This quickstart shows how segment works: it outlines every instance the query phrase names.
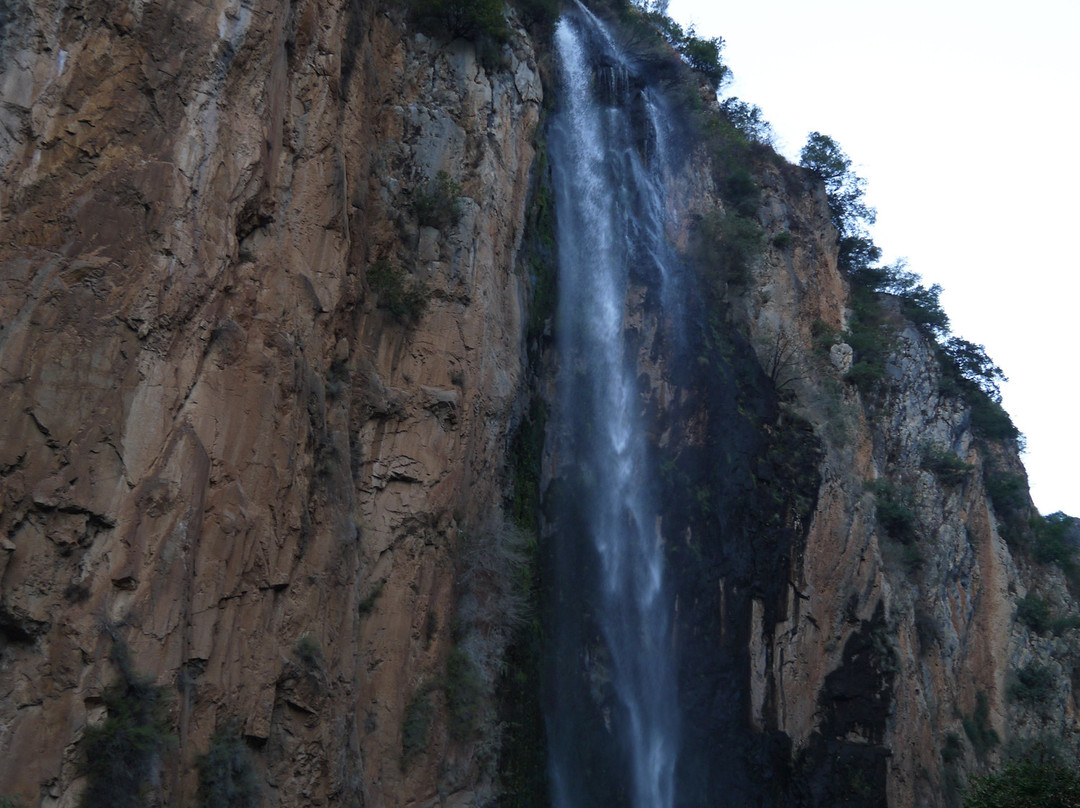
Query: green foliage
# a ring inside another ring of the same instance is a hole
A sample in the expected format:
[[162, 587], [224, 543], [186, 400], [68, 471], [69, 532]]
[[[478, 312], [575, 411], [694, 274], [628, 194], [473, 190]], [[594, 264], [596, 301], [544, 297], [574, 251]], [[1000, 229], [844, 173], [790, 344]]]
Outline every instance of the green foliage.
[[843, 340], [853, 348], [853, 363], [846, 377], [864, 393], [870, 392], [884, 378], [886, 361], [893, 345], [893, 334], [886, 322], [883, 311], [871, 290], [858, 286], [853, 288], [850, 301], [851, 315]]
[[732, 212], [725, 214], [717, 210], [708, 212], [696, 221], [692, 231], [691, 242], [692, 255], [696, 263], [705, 270], [714, 285], [713, 291], [718, 295], [724, 283], [739, 286], [745, 285], [750, 280], [750, 267], [753, 260], [761, 251], [763, 244], [763, 232], [757, 224], [749, 219]]
[[866, 226], [874, 223], [877, 213], [864, 202], [866, 182], [851, 170], [852, 162], [832, 138], [819, 132], [811, 132], [800, 156], [800, 165], [812, 172], [824, 183], [833, 223], [842, 238], [864, 235]]
[[546, 145], [542, 143], [538, 145], [537, 170], [537, 180], [533, 189], [527, 216], [522, 263], [529, 268], [532, 290], [526, 334], [529, 352], [529, 364], [535, 367], [539, 361], [539, 343], [555, 310], [557, 301], [557, 284], [554, 197], [548, 170]]
[[408, 325], [414, 324], [420, 319], [427, 304], [428, 294], [427, 286], [420, 280], [410, 278], [404, 270], [392, 264], [387, 259], [379, 259], [368, 269], [366, 277], [369, 286], [376, 295], [379, 307], [386, 309], [398, 321]]
[[879, 294], [890, 294], [898, 300], [901, 313], [935, 343], [942, 372], [941, 393], [961, 396], [972, 409], [972, 430], [989, 440], [1020, 440], [1021, 435], [1000, 405], [999, 383], [1005, 380], [1002, 370], [991, 361], [982, 346], [949, 335], [949, 320], [940, 303], [941, 285], [924, 286], [918, 274], [908, 271], [903, 261], [887, 266], [878, 265], [882, 254], [867, 233], [867, 225], [874, 223], [876, 213], [863, 202], [865, 182], [851, 171], [851, 160], [830, 137], [815, 132], [810, 135], [802, 153], [801, 164], [824, 182], [832, 220], [838, 231], [838, 261], [852, 282], [852, 306], [855, 314], [848, 340], [855, 352], [854, 362], [847, 378], [867, 393], [883, 378], [885, 359], [892, 348], [885, 333], [888, 329], [880, 310]]
[[954, 732], [950, 732], [946, 734], [945, 744], [941, 751], [943, 762], [947, 765], [954, 763], [962, 757], [963, 753], [963, 745], [960, 736]]
[[1034, 594], [1030, 593], [1018, 601], [1016, 618], [1038, 634], [1044, 634], [1051, 626], [1051, 612], [1050, 607], [1046, 600]]
[[448, 726], [451, 736], [457, 740], [470, 740], [476, 737], [479, 730], [483, 707], [484, 686], [475, 665], [466, 653], [460, 647], [454, 647], [448, 655], [444, 688], [449, 714], [449, 722]]
[[426, 751], [429, 741], [430, 730], [434, 715], [434, 708], [430, 699], [430, 688], [424, 686], [416, 692], [406, 707], [403, 720], [402, 731], [402, 756], [401, 763], [402, 769], [406, 768], [416, 756]]
[[559, 5], [559, 0], [513, 0], [513, 4], [518, 10], [523, 20], [527, 26], [545, 32], [551, 30], [558, 18], [560, 12]]
[[1009, 415], [999, 403], [985, 396], [971, 394], [963, 396], [971, 411], [971, 422], [973, 431], [982, 438], [989, 440], [1018, 443], [1022, 442], [1022, 436]]
[[19, 797], [4, 796], [0, 795], [0, 808], [24, 808], [25, 804]]
[[107, 713], [104, 722], [85, 728], [81, 744], [84, 757], [82, 768], [88, 782], [78, 804], [83, 808], [98, 808], [103, 805], [112, 808], [144, 808], [152, 803], [152, 776], [163, 752], [172, 742], [167, 715], [167, 703], [164, 688], [155, 685], [152, 679], [134, 672], [125, 647], [119, 644], [114, 647], [113, 660], [119, 670], [118, 678], [104, 690], [103, 697]]
[[950, 337], [940, 345], [939, 356], [944, 368], [954, 380], [963, 380], [975, 386], [986, 396], [996, 403], [1001, 402], [1000, 383], [1007, 380], [1001, 368], [995, 365], [986, 353], [984, 347], [956, 337]]
[[1059, 764], [1034, 760], [1024, 760], [1007, 764], [1000, 772], [983, 777], [974, 778], [970, 784], [970, 789], [964, 800], [964, 808], [1073, 808], [1080, 805], [1080, 774], [1076, 770]]
[[989, 702], [985, 693], [981, 691], [976, 694], [976, 704], [972, 716], [962, 716], [962, 724], [965, 732], [977, 756], [983, 758], [994, 747], [1000, 743], [1000, 738], [995, 730], [989, 726]]
[[323, 652], [320, 644], [316, 637], [309, 632], [305, 632], [297, 641], [293, 649], [294, 653], [302, 664], [309, 669], [315, 669], [321, 667], [324, 661]]
[[541, 461], [548, 414], [547, 407], [539, 400], [535, 400], [530, 407], [527, 417], [523, 418], [514, 434], [510, 445], [509, 460], [513, 473], [510, 501], [510, 513], [515, 523], [523, 529], [536, 532], [539, 527]]
[[459, 198], [461, 194], [461, 186], [444, 171], [440, 171], [424, 187], [415, 191], [413, 198], [413, 207], [420, 225], [442, 229], [455, 225], [460, 221], [461, 213]]
[[385, 585], [385, 580], [380, 580], [373, 588], [358, 604], [357, 608], [359, 615], [365, 615], [370, 614], [374, 609], [376, 603]]
[[691, 31], [677, 46], [689, 65], [706, 79], [714, 90], [718, 89], [723, 82], [729, 77], [729, 70], [722, 62], [720, 56], [724, 43], [720, 37], [708, 39], [699, 38]]
[[1000, 383], [1007, 380], [1002, 370], [986, 355], [984, 347], [956, 337], [950, 337], [937, 345], [937, 354], [941, 370], [940, 391], [946, 395], [959, 395], [971, 409], [972, 430], [986, 440], [1020, 442], [1023, 438], [1009, 416], [1001, 406]]
[[786, 231], [784, 231], [775, 235], [772, 240], [772, 246], [777, 249], [784, 250], [788, 249], [793, 244], [793, 239], [790, 233]]
[[1056, 690], [1053, 671], [1050, 667], [1033, 661], [1018, 670], [1015, 679], [1008, 688], [1009, 695], [1015, 700], [1031, 705], [1037, 705], [1045, 703], [1052, 697]]
[[730, 79], [730, 71], [723, 63], [721, 55], [725, 43], [722, 38], [702, 38], [697, 36], [694, 29], [685, 30], [676, 22], [667, 16], [664, 8], [653, 5], [643, 9], [643, 15], [680, 54], [688, 65], [707, 81], [714, 92], [723, 84]]
[[214, 731], [208, 751], [196, 760], [198, 775], [197, 808], [253, 808], [260, 803], [260, 788], [249, 749], [243, 741], [236, 726], [228, 723]]
[[945, 485], [956, 485], [963, 481], [974, 468], [974, 466], [963, 461], [957, 454], [938, 444], [927, 444], [922, 450], [921, 466], [934, 474]]
[[912, 492], [906, 488], [898, 488], [883, 480], [878, 480], [870, 486], [875, 495], [877, 519], [891, 538], [904, 544], [908, 544], [917, 540], [916, 517], [912, 507]]
[[506, 22], [504, 0], [409, 0], [412, 22], [422, 31], [431, 36], [446, 39], [463, 38], [476, 42], [484, 61], [509, 39], [510, 31]]
[[940, 304], [941, 285], [935, 284], [928, 288], [922, 286], [920, 276], [906, 270], [904, 261], [882, 268], [886, 277], [880, 289], [899, 298], [902, 314], [923, 332], [934, 337], [943, 337], [949, 331], [949, 320]]
[[758, 106], [744, 102], [736, 97], [729, 97], [720, 104], [721, 115], [725, 117], [734, 127], [750, 141], [769, 146], [773, 145], [775, 135], [770, 124], [764, 118], [762, 111]]
[[990, 471], [985, 478], [985, 488], [994, 506], [997, 515], [1002, 519], [1006, 519], [1017, 514], [1028, 505], [1028, 488], [1024, 475], [1000, 471]]
[[1080, 542], [1080, 521], [1059, 511], [1046, 517], [1037, 518], [1033, 525], [1034, 538], [1032, 555], [1038, 562], [1056, 564], [1069, 573], [1074, 572], [1076, 548]]

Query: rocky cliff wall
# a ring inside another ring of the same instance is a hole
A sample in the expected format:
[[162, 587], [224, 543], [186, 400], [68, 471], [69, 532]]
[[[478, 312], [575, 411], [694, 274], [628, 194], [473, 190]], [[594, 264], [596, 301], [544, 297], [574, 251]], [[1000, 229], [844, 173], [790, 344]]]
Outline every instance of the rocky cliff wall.
[[[151, 3], [11, 2], [0, 13], [0, 390], [0, 793], [45, 806], [75, 806], [82, 788], [80, 737], [104, 718], [104, 689], [119, 674], [113, 649], [127, 646], [135, 668], [166, 688], [175, 743], [154, 782], [159, 804], [185, 804], [195, 795], [194, 763], [216, 727], [237, 720], [271, 805], [462, 805], [489, 794], [497, 736], [453, 735], [447, 713], [448, 660], [462, 637], [460, 597], [466, 591], [482, 689], [489, 689], [506, 636], [475, 601], [501, 586], [483, 549], [509, 540], [501, 509], [508, 440], [522, 405], [527, 274], [518, 267], [542, 96], [537, 53], [520, 29], [492, 73], [465, 42], [438, 43], [409, 32], [400, 15], [361, 1]], [[681, 689], [688, 732], [680, 764], [708, 800], [721, 786], [787, 805], [955, 805], [958, 785], [1033, 738], [1076, 746], [1077, 633], [1066, 620], [1041, 634], [1015, 616], [1021, 597], [1037, 593], [1060, 618], [1078, 607], [1061, 572], [1017, 551], [1015, 516], [986, 492], [989, 477], [1024, 473], [1014, 449], [978, 439], [963, 401], [943, 393], [929, 342], [893, 310], [894, 352], [875, 394], [846, 381], [842, 333], [852, 304], [823, 193], [804, 172], [757, 155], [750, 166], [763, 195], [753, 215], [766, 233], [746, 283], [721, 282], [713, 311], [691, 305], [691, 367], [676, 367], [649, 287], [636, 285], [628, 309], [671, 512], [663, 524], [680, 580]], [[695, 221], [724, 210], [721, 169], [693, 147], [684, 171], [668, 178], [673, 243], [692, 253]], [[1036, 700], [1015, 697], [1019, 672], [1039, 668], [1051, 676]], [[903, 537], [888, 529], [879, 504], [893, 495], [910, 512]], [[929, 449], [951, 452], [970, 469], [944, 476], [926, 463]]]
[[102, 690], [117, 676], [110, 650], [126, 644], [136, 669], [167, 688], [175, 742], [160, 773], [158, 800], [177, 806], [194, 798], [193, 764], [218, 724], [238, 720], [273, 805], [396, 805], [433, 803], [482, 780], [475, 745], [452, 743], [438, 720], [426, 737], [426, 752], [402, 765], [402, 723], [413, 695], [439, 681], [451, 641], [457, 550], [466, 536], [498, 534], [506, 441], [518, 413], [527, 277], [517, 268], [542, 92], [535, 55], [522, 32], [515, 32], [497, 73], [484, 69], [467, 42], [445, 46], [409, 32], [400, 15], [363, 1], [57, 2], [5, 4], [2, 32], [0, 132], [0, 385], [3, 391], [0, 459], [0, 794], [21, 796], [29, 805], [75, 805], [82, 786], [77, 741], [103, 715]]
[[[810, 420], [825, 452], [816, 510], [793, 557], [780, 620], [755, 624], [751, 637], [756, 721], [788, 734], [801, 754], [806, 803], [824, 805], [843, 800], [898, 806], [956, 805], [960, 783], [1035, 742], [1076, 754], [1078, 737], [1073, 683], [1078, 647], [1075, 631], [1038, 633], [1016, 615], [1022, 597], [1039, 592], [1059, 616], [1077, 613], [1061, 568], [1032, 561], [1011, 523], [1010, 509], [1033, 514], [1016, 443], [980, 437], [969, 406], [942, 383], [942, 371], [928, 338], [902, 317], [897, 300], [883, 302], [893, 341], [883, 380], [872, 392], [844, 380], [851, 352], [834, 348], [850, 318], [850, 289], [837, 268], [835, 244], [823, 195], [800, 171], [773, 165], [758, 170], [764, 194], [759, 214], [769, 246], [735, 308], [751, 334], [758, 356], [795, 411]], [[1040, 699], [1025, 699], [1016, 687], [1020, 671], [1033, 663], [1051, 673], [1053, 685]], [[1011, 504], [992, 496], [988, 478], [1003, 475], [1016, 481], [1019, 499]], [[869, 788], [874, 765], [885, 776], [886, 794]], [[933, 461], [945, 455], [962, 462], [948, 470]], [[899, 517], [889, 504], [905, 509]]]

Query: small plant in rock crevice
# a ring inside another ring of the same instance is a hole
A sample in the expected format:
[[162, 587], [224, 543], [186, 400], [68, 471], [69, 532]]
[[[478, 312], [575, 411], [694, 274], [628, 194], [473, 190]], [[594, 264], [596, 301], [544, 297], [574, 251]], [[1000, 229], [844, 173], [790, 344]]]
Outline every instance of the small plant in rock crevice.
[[428, 746], [431, 726], [435, 715], [435, 708], [431, 701], [431, 686], [421, 686], [413, 695], [406, 707], [402, 725], [402, 748], [401, 767], [404, 771], [416, 757], [426, 751]]
[[976, 703], [973, 712], [970, 716], [962, 716], [962, 724], [965, 732], [977, 756], [981, 759], [994, 747], [1000, 743], [1000, 736], [989, 724], [989, 700], [985, 692], [979, 691], [976, 695]]
[[294, 653], [300, 662], [308, 669], [318, 669], [324, 664], [324, 657], [322, 648], [317, 638], [309, 632], [304, 632], [297, 641], [293, 649]]
[[947, 485], [956, 485], [964, 481], [974, 467], [964, 461], [957, 455], [945, 447], [935, 444], [929, 444], [923, 448], [921, 463], [922, 468], [930, 471], [943, 483]]
[[367, 270], [366, 277], [368, 285], [375, 294], [378, 306], [388, 311], [398, 321], [406, 325], [412, 325], [419, 321], [427, 305], [428, 293], [427, 285], [422, 281], [411, 277], [401, 268], [392, 264], [385, 258], [380, 258]]
[[1056, 692], [1055, 677], [1051, 667], [1037, 662], [1032, 662], [1025, 665], [1018, 670], [1015, 677], [1008, 690], [1009, 696], [1017, 701], [1031, 705], [1039, 705], [1048, 702]]
[[413, 207], [420, 225], [443, 229], [457, 224], [461, 217], [461, 207], [458, 198], [461, 193], [461, 187], [446, 171], [441, 171], [423, 187], [414, 192]]

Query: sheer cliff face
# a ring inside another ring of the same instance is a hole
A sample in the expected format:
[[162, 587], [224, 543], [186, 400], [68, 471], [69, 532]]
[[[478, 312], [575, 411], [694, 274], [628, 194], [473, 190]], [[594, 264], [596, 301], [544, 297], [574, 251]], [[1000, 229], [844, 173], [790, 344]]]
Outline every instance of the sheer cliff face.
[[[770, 247], [754, 272], [754, 282], [737, 307], [752, 334], [761, 363], [788, 392], [792, 408], [811, 421], [825, 451], [816, 509], [792, 555], [789, 584], [775, 625], [756, 617], [767, 612], [767, 604], [757, 611], [751, 634], [752, 713], [762, 729], [782, 729], [803, 752], [803, 766], [797, 769], [808, 803], [827, 805], [845, 799], [898, 806], [958, 804], [958, 785], [1010, 748], [1014, 754], [1036, 739], [1076, 749], [1078, 727], [1073, 685], [1079, 648], [1074, 634], [1041, 637], [1016, 618], [1017, 599], [1038, 589], [1060, 615], [1077, 611], [1060, 569], [1032, 563], [1005, 542], [1004, 513], [988, 495], [987, 477], [996, 473], [1025, 474], [1013, 444], [978, 439], [966, 404], [941, 392], [939, 368], [928, 340], [894, 311], [895, 344], [881, 386], [870, 396], [841, 381], [846, 367], [842, 351], [826, 355], [820, 335], [845, 323], [848, 301], [831, 246], [820, 237], [831, 231], [823, 198], [790, 170], [768, 168], [760, 175], [765, 193], [760, 217], [769, 235], [791, 233], [790, 247]], [[1055, 683], [1042, 701], [1014, 697], [1018, 670], [1031, 663], [1047, 666]], [[934, 471], [928, 456], [951, 451], [969, 466], [950, 475]], [[891, 497], [908, 507], [904, 532], [890, 525], [880, 502]]]
[[[79, 790], [76, 743], [85, 724], [101, 716], [101, 690], [115, 675], [107, 656], [115, 641], [127, 643], [137, 668], [171, 689], [179, 766], [165, 768], [163, 785], [171, 805], [192, 797], [191, 760], [204, 750], [216, 722], [235, 717], [259, 752], [279, 804], [402, 804], [427, 800], [477, 779], [470, 753], [447, 754], [445, 732], [432, 728], [428, 754], [401, 769], [401, 732], [404, 707], [417, 687], [438, 677], [450, 638], [455, 549], [461, 533], [497, 524], [502, 460], [520, 386], [524, 282], [516, 269], [541, 93], [535, 57], [520, 33], [497, 76], [486, 72], [465, 43], [439, 48], [367, 2], [84, 2], [6, 5], [2, 33], [0, 132], [0, 378], [4, 405], [0, 428], [0, 793], [71, 806]], [[387, 275], [426, 283], [426, 307], [414, 323], [394, 315], [366, 275], [375, 264]], [[417, 217], [439, 171], [459, 183], [459, 217]]]

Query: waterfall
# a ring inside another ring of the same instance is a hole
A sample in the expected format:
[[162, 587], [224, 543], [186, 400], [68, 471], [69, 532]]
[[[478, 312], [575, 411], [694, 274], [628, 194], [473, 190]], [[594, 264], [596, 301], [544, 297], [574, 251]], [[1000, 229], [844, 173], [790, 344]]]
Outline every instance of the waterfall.
[[665, 238], [664, 170], [668, 155], [660, 102], [640, 80], [599, 20], [581, 6], [562, 16], [555, 33], [563, 105], [553, 120], [549, 140], [556, 200], [559, 277], [557, 336], [559, 354], [558, 407], [550, 451], [557, 481], [552, 487], [555, 596], [551, 626], [553, 660], [546, 714], [553, 805], [557, 808], [627, 805], [636, 808], [671, 808], [675, 803], [679, 718], [671, 588], [666, 582], [656, 462], [648, 441], [635, 338], [628, 327], [630, 286], [658, 291], [668, 335], [678, 339], [678, 265]]

